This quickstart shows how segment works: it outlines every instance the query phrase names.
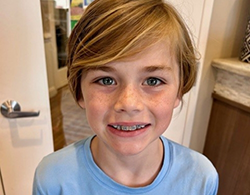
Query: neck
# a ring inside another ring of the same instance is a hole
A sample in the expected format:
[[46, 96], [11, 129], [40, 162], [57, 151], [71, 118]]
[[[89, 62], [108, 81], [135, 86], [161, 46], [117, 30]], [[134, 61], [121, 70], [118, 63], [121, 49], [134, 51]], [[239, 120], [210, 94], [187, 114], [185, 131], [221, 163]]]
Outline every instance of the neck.
[[133, 187], [142, 187], [151, 184], [157, 176], [161, 169], [163, 160], [163, 145], [160, 139], [156, 140], [152, 143], [143, 151], [137, 154], [131, 155], [125, 155], [119, 154], [109, 149], [96, 137], [95, 137], [91, 144], [91, 148], [94, 160], [97, 165], [110, 177], [115, 181], [126, 186]]

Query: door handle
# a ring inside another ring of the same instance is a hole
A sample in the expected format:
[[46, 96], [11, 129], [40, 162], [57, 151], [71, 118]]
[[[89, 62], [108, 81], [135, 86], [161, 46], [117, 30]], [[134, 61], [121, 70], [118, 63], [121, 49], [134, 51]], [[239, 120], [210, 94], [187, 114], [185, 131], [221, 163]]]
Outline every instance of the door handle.
[[9, 118], [19, 118], [30, 117], [34, 117], [39, 116], [40, 112], [41, 111], [35, 112], [22, 112], [19, 103], [13, 100], [6, 100], [1, 106], [1, 113], [4, 117]]

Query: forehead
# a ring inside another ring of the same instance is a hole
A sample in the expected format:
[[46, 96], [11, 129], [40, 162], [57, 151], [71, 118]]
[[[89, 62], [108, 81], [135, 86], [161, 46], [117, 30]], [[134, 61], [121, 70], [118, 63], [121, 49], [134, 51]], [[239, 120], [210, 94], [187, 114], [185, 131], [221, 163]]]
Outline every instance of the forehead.
[[125, 75], [130, 75], [131, 77], [134, 73], [138, 74], [142, 73], [156, 72], [164, 74], [169, 73], [173, 74], [177, 79], [179, 74], [179, 70], [174, 53], [166, 43], [162, 42], [159, 42], [155, 44], [142, 50], [141, 52], [131, 56], [117, 60], [112, 61], [108, 63], [88, 68], [88, 71], [84, 71], [84, 78], [88, 75], [87, 73], [100, 70], [106, 72], [121, 72]]
[[149, 66], [168, 67], [175, 68], [173, 69], [178, 68], [175, 51], [174, 50], [172, 46], [166, 41], [160, 41], [156, 43], [143, 49], [138, 53], [134, 55], [120, 59], [119, 60], [108, 63], [107, 65], [111, 65], [111, 66], [117, 63], [117, 62], [121, 63], [130, 62], [131, 64], [135, 64]]

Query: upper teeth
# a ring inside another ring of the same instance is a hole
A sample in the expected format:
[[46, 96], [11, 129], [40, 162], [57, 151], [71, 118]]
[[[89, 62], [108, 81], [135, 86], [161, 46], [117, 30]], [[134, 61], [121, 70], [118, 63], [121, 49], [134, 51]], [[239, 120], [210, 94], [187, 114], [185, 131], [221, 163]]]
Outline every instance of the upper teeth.
[[144, 128], [146, 125], [135, 125], [131, 126], [117, 125], [113, 125], [111, 126], [119, 130], [130, 131], [132, 131]]

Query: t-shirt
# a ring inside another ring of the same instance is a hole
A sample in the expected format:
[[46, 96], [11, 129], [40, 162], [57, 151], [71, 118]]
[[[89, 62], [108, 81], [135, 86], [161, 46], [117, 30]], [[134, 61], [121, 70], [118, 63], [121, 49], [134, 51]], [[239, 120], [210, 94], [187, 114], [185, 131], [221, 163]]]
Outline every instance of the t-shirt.
[[160, 137], [164, 146], [164, 156], [162, 168], [155, 179], [150, 185], [143, 187], [127, 187], [116, 182], [103, 172], [94, 162], [90, 147], [93, 136], [75, 143], [64, 148], [45, 157], [40, 163], [36, 170], [33, 187], [33, 195], [107, 195], [132, 195], [130, 194], [145, 195], [216, 195], [218, 186], [218, 174], [210, 161], [206, 157], [199, 153], [192, 150], [167, 139], [164, 137]]

